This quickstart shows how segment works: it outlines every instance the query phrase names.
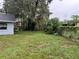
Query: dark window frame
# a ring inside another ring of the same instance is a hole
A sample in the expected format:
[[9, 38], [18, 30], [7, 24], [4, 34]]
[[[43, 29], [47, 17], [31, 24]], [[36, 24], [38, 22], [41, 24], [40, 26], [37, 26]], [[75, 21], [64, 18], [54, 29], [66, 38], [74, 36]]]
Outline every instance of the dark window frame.
[[7, 23], [1, 22], [0, 23], [0, 30], [6, 30], [7, 28]]

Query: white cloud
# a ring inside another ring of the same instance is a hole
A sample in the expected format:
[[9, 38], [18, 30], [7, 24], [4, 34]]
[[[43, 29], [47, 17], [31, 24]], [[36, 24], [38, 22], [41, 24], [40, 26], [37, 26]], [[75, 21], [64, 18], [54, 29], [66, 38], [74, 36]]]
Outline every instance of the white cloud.
[[52, 18], [54, 14], [55, 17], [56, 16], [60, 18], [61, 19], [69, 19], [69, 16], [70, 18], [72, 14], [78, 14], [79, 12], [79, 0], [65, 0], [61, 1], [57, 0], [54, 0], [49, 6], [50, 11], [53, 12], [53, 15], [52, 15], [49, 17]]
[[3, 6], [3, 0], [0, 0], [0, 10]]

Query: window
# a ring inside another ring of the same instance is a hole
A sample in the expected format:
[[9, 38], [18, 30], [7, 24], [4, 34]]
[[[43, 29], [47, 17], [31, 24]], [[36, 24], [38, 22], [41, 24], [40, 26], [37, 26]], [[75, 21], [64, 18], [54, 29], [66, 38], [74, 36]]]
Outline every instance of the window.
[[3, 29], [7, 29], [7, 23], [0, 23], [0, 30]]

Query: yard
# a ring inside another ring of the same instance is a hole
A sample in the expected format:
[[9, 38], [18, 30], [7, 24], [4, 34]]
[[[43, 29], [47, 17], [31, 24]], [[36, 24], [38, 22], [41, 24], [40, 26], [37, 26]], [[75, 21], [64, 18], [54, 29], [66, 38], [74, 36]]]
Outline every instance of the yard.
[[42, 32], [22, 32], [18, 33], [14, 34], [16, 35], [4, 36], [0, 36], [0, 59], [79, 59], [79, 45], [74, 42], [71, 41], [59, 36], [57, 36], [46, 34]]

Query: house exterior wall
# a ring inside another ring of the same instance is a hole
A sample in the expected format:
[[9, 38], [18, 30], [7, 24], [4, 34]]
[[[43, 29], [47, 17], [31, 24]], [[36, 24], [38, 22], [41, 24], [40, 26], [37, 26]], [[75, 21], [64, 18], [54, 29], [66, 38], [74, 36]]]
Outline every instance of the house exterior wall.
[[7, 29], [3, 30], [0, 29], [0, 35], [10, 35], [14, 34], [14, 23], [7, 23]]

